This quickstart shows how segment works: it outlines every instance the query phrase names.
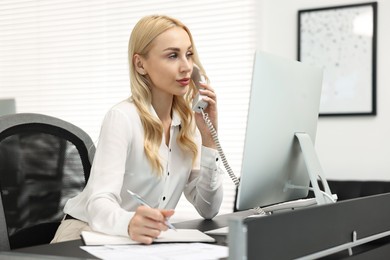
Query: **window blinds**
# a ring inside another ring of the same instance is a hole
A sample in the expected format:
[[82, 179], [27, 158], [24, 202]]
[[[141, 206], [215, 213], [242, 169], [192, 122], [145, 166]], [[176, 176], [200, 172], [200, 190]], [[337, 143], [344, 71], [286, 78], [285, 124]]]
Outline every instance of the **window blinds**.
[[[92, 1], [66, 0], [2, 0], [0, 6], [0, 98], [16, 98], [17, 112], [31, 112], [48, 114], [69, 121], [82, 128], [97, 142], [102, 118], [109, 108], [130, 95], [127, 54], [128, 39], [134, 25], [143, 15], [156, 14], [166, 14], [178, 18], [190, 28], [197, 46], [200, 57], [218, 97], [219, 117], [219, 137], [227, 158], [236, 175], [239, 175], [241, 164], [253, 60], [255, 48], [255, 0], [181, 1], [177, 0], [165, 1], [152, 0], [148, 1], [133, 0], [121, 1], [115, 0], [111, 1], [97, 0]], [[224, 184], [224, 199], [220, 214], [232, 211], [235, 192], [235, 186], [226, 174]], [[196, 217], [194, 208], [182, 198], [177, 208], [176, 216], [182, 219]]]

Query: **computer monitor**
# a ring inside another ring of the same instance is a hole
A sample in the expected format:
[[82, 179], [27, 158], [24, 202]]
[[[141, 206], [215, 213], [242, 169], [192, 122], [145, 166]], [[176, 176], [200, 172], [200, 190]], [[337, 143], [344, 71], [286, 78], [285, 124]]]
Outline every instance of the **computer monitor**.
[[[248, 113], [247, 124], [240, 181], [236, 203], [236, 209], [243, 210], [251, 208], [268, 206], [274, 204], [307, 197], [311, 180], [316, 182], [314, 187], [318, 187], [317, 178], [323, 176], [315, 173], [320, 166], [315, 153], [313, 144], [316, 136], [322, 81], [322, 69], [310, 66], [297, 61], [284, 58], [268, 53], [257, 51], [255, 57]], [[301, 146], [305, 147], [305, 162]], [[309, 176], [308, 168], [312, 167], [312, 176]], [[302, 139], [297, 137], [297, 133], [303, 133]], [[316, 195], [320, 197], [322, 192], [315, 191]], [[328, 193], [331, 193], [326, 183], [325, 183]]]

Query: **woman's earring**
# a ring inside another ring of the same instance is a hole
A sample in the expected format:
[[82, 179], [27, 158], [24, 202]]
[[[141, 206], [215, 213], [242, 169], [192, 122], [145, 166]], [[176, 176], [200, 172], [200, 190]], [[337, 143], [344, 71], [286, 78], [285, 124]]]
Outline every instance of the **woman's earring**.
[[147, 74], [145, 70], [143, 68], [139, 68], [138, 71], [139, 74], [143, 76], [145, 76]]

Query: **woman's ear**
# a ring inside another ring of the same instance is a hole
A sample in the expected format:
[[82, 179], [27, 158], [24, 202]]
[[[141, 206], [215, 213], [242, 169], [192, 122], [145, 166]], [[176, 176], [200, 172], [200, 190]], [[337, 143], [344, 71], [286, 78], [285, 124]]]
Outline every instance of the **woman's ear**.
[[143, 58], [138, 54], [134, 54], [133, 59], [133, 63], [135, 68], [138, 73], [142, 75], [146, 75], [147, 73], [145, 69], [144, 70], [143, 62]]

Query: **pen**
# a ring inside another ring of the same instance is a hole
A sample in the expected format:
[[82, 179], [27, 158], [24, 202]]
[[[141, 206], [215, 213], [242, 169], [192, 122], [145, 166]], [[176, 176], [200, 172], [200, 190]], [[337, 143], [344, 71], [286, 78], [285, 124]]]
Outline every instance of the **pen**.
[[[128, 193], [141, 204], [150, 208], [152, 207], [142, 198], [142, 197], [135, 193], [129, 190], [127, 190]], [[169, 228], [174, 230], [177, 231], [175, 227], [166, 219], [165, 223]]]

